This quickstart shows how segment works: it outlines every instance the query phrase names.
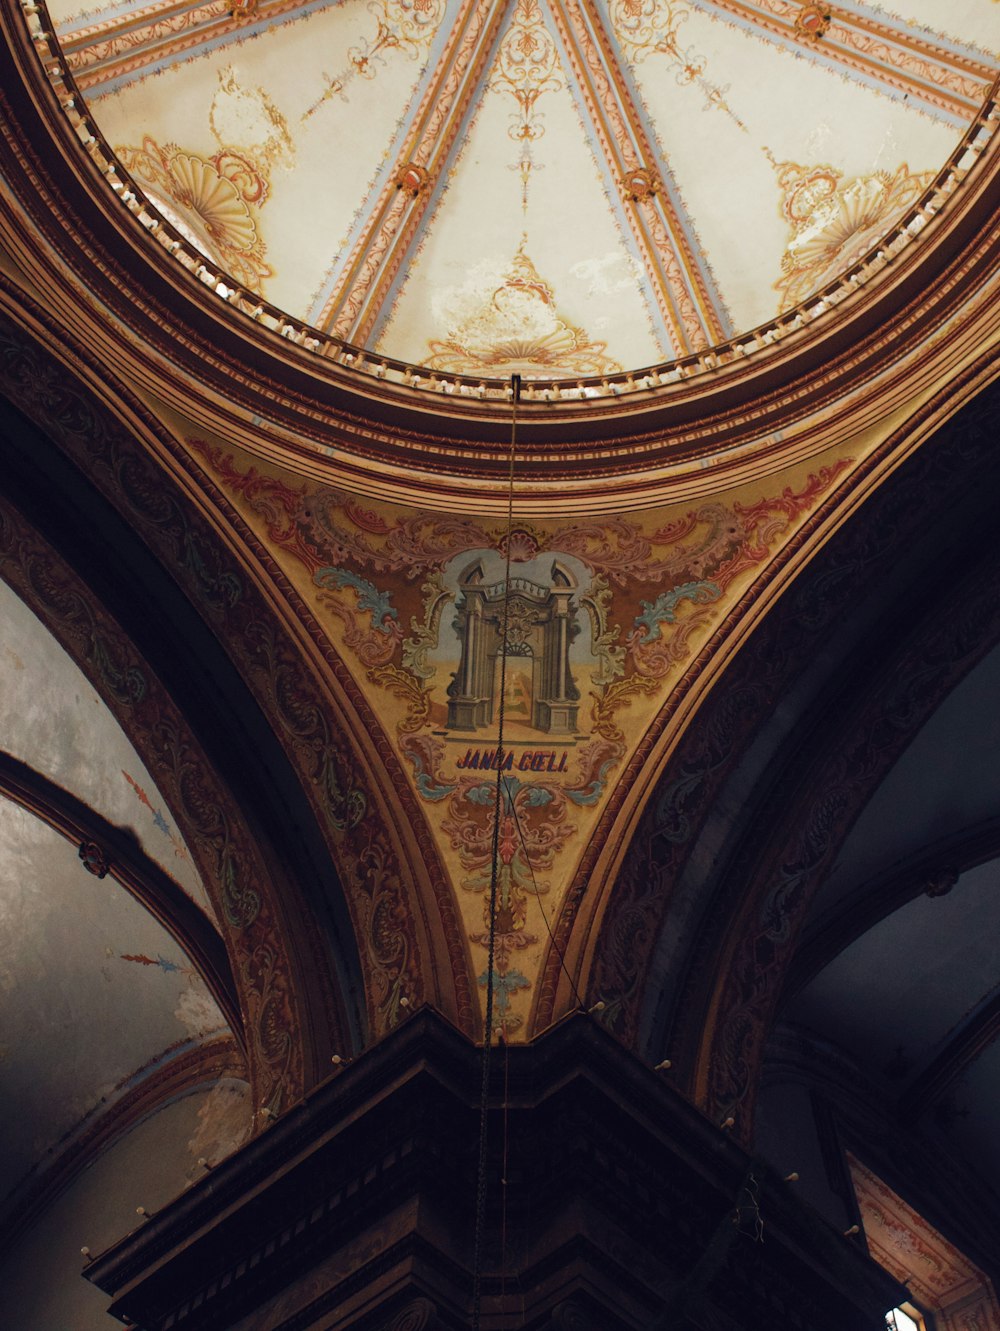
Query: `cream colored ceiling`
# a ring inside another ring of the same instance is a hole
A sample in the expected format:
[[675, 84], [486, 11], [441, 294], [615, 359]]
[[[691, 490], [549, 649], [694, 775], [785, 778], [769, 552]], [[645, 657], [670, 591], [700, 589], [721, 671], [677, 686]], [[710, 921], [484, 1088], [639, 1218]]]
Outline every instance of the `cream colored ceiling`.
[[793, 0], [506, 0], [343, 0], [339, 3], [238, 0], [256, 8], [232, 16], [224, 4], [128, 3], [84, 13], [76, 0], [54, 0], [52, 11], [68, 62], [109, 142], [165, 212], [240, 282], [297, 317], [392, 356], [454, 372], [578, 377], [662, 361], [760, 323], [797, 303], [868, 250], [915, 199], [958, 144], [997, 71], [1000, 7], [995, 0], [902, 0], [896, 5], [843, 3], [828, 11]]

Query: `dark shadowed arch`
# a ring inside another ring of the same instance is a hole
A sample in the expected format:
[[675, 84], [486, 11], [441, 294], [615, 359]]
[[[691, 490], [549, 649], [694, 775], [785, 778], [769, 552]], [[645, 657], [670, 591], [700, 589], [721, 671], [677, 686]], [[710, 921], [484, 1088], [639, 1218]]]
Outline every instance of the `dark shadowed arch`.
[[884, 482], [873, 498], [829, 541], [736, 657], [668, 762], [627, 856], [603, 923], [588, 990], [612, 1028], [655, 1060], [668, 1053], [680, 1080], [708, 1110], [725, 1114], [749, 1103], [766, 1031], [807, 902], [823, 869], [886, 770], [941, 699], [1000, 636], [994, 502], [1000, 472], [994, 443], [1000, 403], [997, 389], [984, 391]]

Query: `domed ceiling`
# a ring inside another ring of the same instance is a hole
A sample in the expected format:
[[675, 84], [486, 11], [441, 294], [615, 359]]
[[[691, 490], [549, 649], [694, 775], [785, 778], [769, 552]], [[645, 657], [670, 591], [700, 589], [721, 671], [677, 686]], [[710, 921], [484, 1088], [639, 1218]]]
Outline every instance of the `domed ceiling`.
[[296, 317], [372, 351], [449, 373], [583, 377], [658, 363], [723, 340], [792, 308], [858, 259], [912, 206], [959, 144], [996, 78], [1000, 7], [995, 0], [917, 0], [826, 6], [787, 0], [506, 0], [210, 0], [206, 3], [128, 0], [94, 11], [82, 0], [51, 0], [50, 12], [69, 69], [118, 158], [166, 217], [242, 285]]

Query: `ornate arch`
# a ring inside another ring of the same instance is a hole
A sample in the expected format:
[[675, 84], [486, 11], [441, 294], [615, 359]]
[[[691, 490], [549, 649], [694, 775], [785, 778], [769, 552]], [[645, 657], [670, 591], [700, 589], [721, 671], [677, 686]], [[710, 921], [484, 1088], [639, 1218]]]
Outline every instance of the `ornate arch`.
[[[320, 654], [286, 589], [271, 584], [242, 542], [248, 534], [230, 530], [199, 496], [204, 478], [176, 442], [121, 385], [107, 385], [107, 375], [60, 330], [51, 329], [43, 310], [27, 305], [33, 336], [5, 318], [0, 349], [2, 387], [42, 434], [20, 449], [18, 483], [38, 512], [48, 512], [66, 541], [78, 540], [69, 562], [91, 564], [92, 580], [145, 635], [155, 660], [162, 652], [175, 669], [171, 684], [214, 734], [215, 757], [226, 748], [227, 730], [177, 659], [177, 642], [194, 655], [224, 709], [244, 708], [230, 728], [248, 758], [235, 778], [256, 785], [256, 823], [272, 854], [268, 877], [286, 884], [269, 892], [273, 910], [297, 948], [299, 981], [314, 992], [296, 1014], [305, 1061], [294, 1083], [300, 1091], [318, 1077], [331, 1050], [350, 1048], [391, 1026], [401, 1015], [399, 999], [434, 1002], [468, 1028], [474, 1021], [465, 971], [434, 967], [429, 932], [449, 934], [432, 857], [420, 851], [421, 820], [402, 817], [385, 792], [390, 782], [377, 755], [379, 729], [370, 717], [357, 718], [357, 700], [346, 697], [327, 643]], [[332, 953], [310, 921], [323, 917], [346, 966], [338, 999], [328, 979]], [[102, 397], [114, 396], [114, 412], [38, 344], [41, 338], [57, 345], [92, 386], [103, 381]], [[131, 553], [103, 562], [95, 533], [107, 524]], [[260, 789], [264, 773], [281, 777], [271, 799]], [[62, 513], [47, 502], [61, 488]], [[155, 618], [139, 606], [137, 588], [146, 607], [155, 602]], [[143, 574], [157, 581], [156, 588], [141, 588]], [[80, 537], [82, 526], [96, 521], [98, 527]], [[363, 990], [368, 1010], [356, 1010]]]
[[[989, 552], [991, 521], [984, 477], [995, 465], [992, 424], [996, 418], [997, 394], [986, 391], [918, 449], [826, 545], [733, 659], [671, 753], [644, 809], [600, 921], [585, 982], [589, 1001], [604, 1001], [602, 1017], [622, 1038], [657, 1058], [665, 1048], [704, 1107], [735, 1106], [752, 1085], [759, 1047], [788, 956], [767, 938], [768, 957], [750, 955], [743, 978], [762, 999], [744, 1085], [709, 1088], [707, 1069], [730, 1059], [712, 1036], [700, 1037], [708, 1012], [719, 1040], [734, 1038], [722, 1014], [740, 1006], [725, 986], [733, 982], [728, 963], [760, 903], [751, 893], [766, 893], [767, 872], [754, 839], [773, 829], [776, 856], [790, 823], [780, 820], [781, 801], [803, 776], [797, 769], [777, 791], [776, 772], [785, 771], [787, 736], [773, 714], [780, 701], [800, 718], [829, 707], [829, 677], [811, 674], [836, 626], [837, 642], [870, 672], [873, 656], [862, 635], [888, 606], [907, 630], [924, 615], [927, 588], [936, 585], [952, 622], [935, 621], [944, 640], [955, 625], [954, 587], [943, 569], [941, 553], [957, 536], [967, 544], [951, 551], [956, 566], [976, 556], [977, 541]], [[948, 689], [977, 658], [982, 638], [961, 648], [956, 634], [954, 669], [943, 669], [941, 688]], [[559, 923], [564, 947], [571, 936], [572, 897]], [[794, 933], [798, 917], [780, 920], [781, 948]], [[903, 664], [892, 650], [885, 651], [888, 683]], [[818, 736], [797, 730], [806, 754], [815, 751]], [[549, 959], [548, 975], [558, 982], [558, 958]], [[970, 627], [990, 631], [970, 608]], [[824, 669], [835, 672], [845, 658], [829, 658]], [[769, 807], [759, 797], [764, 785], [774, 796]], [[851, 821], [866, 798], [867, 786], [851, 815]], [[888, 440], [883, 456], [900, 442]], [[844, 740], [835, 727], [829, 740]], [[582, 876], [577, 899], [588, 886]]]

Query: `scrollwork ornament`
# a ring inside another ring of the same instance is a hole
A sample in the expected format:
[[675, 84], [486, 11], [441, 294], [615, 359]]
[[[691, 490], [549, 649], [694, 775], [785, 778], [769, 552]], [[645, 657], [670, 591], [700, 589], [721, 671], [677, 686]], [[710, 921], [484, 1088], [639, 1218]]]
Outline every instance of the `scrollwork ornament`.
[[422, 1297], [414, 1300], [394, 1315], [383, 1326], [382, 1331], [435, 1331], [440, 1324], [436, 1305], [428, 1299]]

